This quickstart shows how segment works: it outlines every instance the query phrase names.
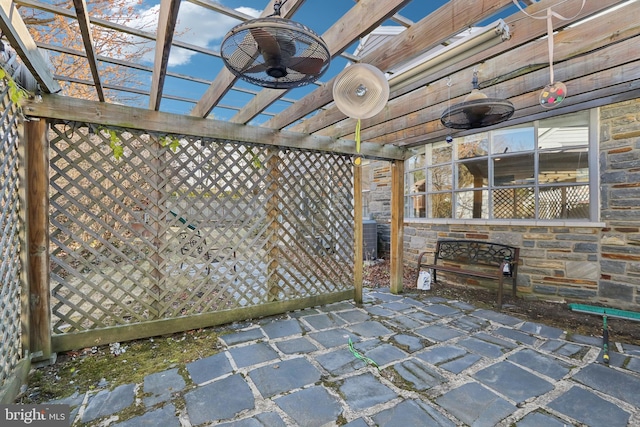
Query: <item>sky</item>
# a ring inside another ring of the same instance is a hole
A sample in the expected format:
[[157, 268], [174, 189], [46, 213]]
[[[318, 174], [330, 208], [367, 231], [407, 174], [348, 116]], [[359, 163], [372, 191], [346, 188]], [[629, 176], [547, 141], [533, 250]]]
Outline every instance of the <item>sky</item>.
[[[228, 31], [241, 22], [233, 18], [211, 11], [187, 1], [182, 1], [180, 7], [177, 26], [180, 40], [215, 51], [219, 51], [221, 42]], [[344, 14], [356, 4], [354, 0], [307, 0], [291, 19], [307, 26], [321, 36]], [[169, 62], [169, 71], [212, 81], [224, 65], [221, 59], [207, 55], [173, 47]], [[167, 76], [163, 94], [198, 100], [202, 95], [209, 84], [189, 82]], [[252, 95], [231, 89], [212, 112], [213, 118], [227, 120], [234, 116], [237, 112], [222, 106], [242, 107], [251, 99]], [[397, 13], [415, 22], [420, 20], [447, 2], [446, 0], [414, 0]], [[268, 4], [268, 0], [219, 0], [221, 4], [250, 16], [258, 17], [263, 7]], [[141, 17], [139, 25], [148, 25], [148, 28], [155, 28], [159, 7], [159, 0], [146, 0], [137, 8]], [[291, 101], [299, 99], [315, 89], [315, 84], [290, 90], [281, 100], [267, 110], [275, 114], [287, 108]], [[161, 110], [185, 115], [194, 107], [193, 103], [162, 99]], [[325, 82], [338, 74], [349, 62], [343, 58], [334, 58], [328, 70], [317, 83]], [[260, 87], [238, 79], [237, 87], [259, 92]], [[271, 116], [262, 113], [249, 124], [258, 125], [268, 120]], [[153, 50], [147, 57], [141, 58], [142, 62], [151, 65], [153, 58]], [[352, 53], [358, 44], [357, 40], [345, 51]], [[400, 25], [395, 22], [388, 21], [382, 25]]]

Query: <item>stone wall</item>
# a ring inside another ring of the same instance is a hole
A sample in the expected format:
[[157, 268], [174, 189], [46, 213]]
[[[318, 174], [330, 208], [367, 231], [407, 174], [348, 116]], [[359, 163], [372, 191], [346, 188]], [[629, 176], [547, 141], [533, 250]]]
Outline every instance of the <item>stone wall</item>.
[[[600, 108], [599, 164], [600, 168], [600, 223], [538, 223], [530, 225], [515, 225], [511, 222], [469, 221], [433, 221], [421, 219], [405, 219], [404, 242], [405, 265], [415, 266], [419, 252], [434, 250], [438, 238], [457, 238], [487, 240], [521, 247], [521, 259], [519, 267], [518, 290], [520, 295], [553, 300], [575, 300], [604, 303], [611, 306], [635, 310], [640, 309], [640, 99]], [[373, 204], [377, 209], [370, 209], [378, 222], [379, 242], [384, 246], [380, 256], [389, 256], [389, 235], [390, 167], [388, 163], [375, 162], [370, 165], [378, 179], [371, 187]], [[478, 283], [475, 279], [457, 279], [469, 283]]]
[[[515, 226], [507, 224], [474, 224], [470, 221], [463, 224], [447, 223], [405, 222], [404, 256], [406, 265], [416, 266], [418, 254], [425, 251], [431, 254], [427, 259], [432, 260], [436, 241], [441, 238], [484, 240], [520, 247], [520, 259], [517, 284], [519, 294], [526, 296], [535, 295], [554, 300], [571, 299], [592, 299], [598, 297], [598, 283], [599, 271], [598, 258], [600, 228], [590, 227], [540, 226]], [[448, 279], [467, 284], [495, 285], [490, 282], [482, 282], [477, 279], [451, 276]]]
[[600, 133], [601, 211], [601, 219], [608, 225], [601, 232], [600, 264], [601, 274], [599, 282], [599, 297], [608, 301], [612, 300], [640, 304], [640, 99], [611, 105], [601, 109], [600, 115], [601, 125]]

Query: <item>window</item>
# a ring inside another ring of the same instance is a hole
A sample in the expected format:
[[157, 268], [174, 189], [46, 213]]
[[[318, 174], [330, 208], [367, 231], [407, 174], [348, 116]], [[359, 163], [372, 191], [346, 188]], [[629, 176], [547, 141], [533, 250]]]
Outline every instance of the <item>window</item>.
[[405, 185], [405, 217], [412, 218], [500, 219], [557, 220], [562, 219], [591, 220], [594, 214], [590, 202], [596, 195], [596, 186], [589, 181], [597, 179], [597, 157], [594, 150], [590, 150], [590, 140], [595, 145], [595, 127], [589, 124], [595, 121], [595, 113], [587, 111], [457, 138], [451, 144], [444, 141], [420, 147], [420, 152], [407, 161]]

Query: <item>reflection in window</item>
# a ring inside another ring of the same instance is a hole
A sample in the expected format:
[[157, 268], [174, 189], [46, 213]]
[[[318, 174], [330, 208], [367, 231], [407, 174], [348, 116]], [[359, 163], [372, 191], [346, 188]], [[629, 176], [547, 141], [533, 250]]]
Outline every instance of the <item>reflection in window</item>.
[[494, 186], [532, 185], [535, 176], [534, 167], [534, 153], [528, 154], [494, 157], [493, 159], [494, 181]]
[[413, 217], [422, 218], [426, 217], [426, 195], [417, 195], [415, 196], [411, 196], [412, 204], [411, 208], [412, 208], [411, 214], [409, 216]]
[[440, 193], [438, 194], [433, 194], [429, 195], [430, 215], [431, 218], [451, 218], [452, 210], [452, 206], [451, 193]]
[[453, 188], [452, 181], [452, 165], [446, 165], [442, 166], [433, 167], [428, 169], [429, 177], [429, 191], [433, 192], [450, 190]]
[[482, 188], [488, 186], [488, 171], [487, 160], [485, 159], [462, 162], [458, 164], [457, 188], [461, 189], [465, 188]]
[[533, 150], [535, 146], [535, 134], [534, 129], [531, 125], [526, 127], [519, 127], [500, 130], [497, 130], [492, 133], [492, 151], [495, 155]]
[[493, 191], [493, 218], [528, 219], [535, 219], [535, 191], [532, 186], [527, 188], [499, 189]]
[[461, 219], [484, 218], [489, 218], [488, 201], [488, 190], [478, 190], [476, 191], [465, 191], [456, 193], [456, 209], [455, 218]]
[[538, 180], [541, 184], [556, 183], [565, 183], [588, 182], [589, 173], [588, 172], [588, 154], [586, 148], [563, 151], [553, 150], [541, 153], [539, 157], [539, 165]]
[[451, 162], [452, 158], [453, 149], [451, 144], [444, 142], [435, 143], [427, 146], [427, 155], [428, 165], [434, 165], [444, 163]]
[[473, 135], [464, 137], [456, 141], [457, 151], [457, 159], [464, 159], [485, 156], [488, 154], [488, 138], [487, 133]]
[[406, 183], [407, 189], [413, 193], [418, 192], [425, 192], [425, 170], [419, 170], [408, 174], [408, 179]]
[[586, 111], [459, 138], [450, 143], [442, 142], [425, 146], [414, 159], [407, 162], [406, 183], [405, 187], [407, 216], [414, 217], [473, 219], [540, 219], [545, 220], [568, 219], [591, 219], [590, 181], [597, 166], [595, 156], [589, 156], [590, 112]]
[[539, 214], [541, 219], [573, 219], [588, 218], [589, 212], [589, 186], [554, 186], [541, 189], [540, 194], [540, 205]]
[[426, 166], [425, 165], [425, 153], [414, 156], [407, 160], [407, 164], [406, 165], [407, 169], [415, 169]]

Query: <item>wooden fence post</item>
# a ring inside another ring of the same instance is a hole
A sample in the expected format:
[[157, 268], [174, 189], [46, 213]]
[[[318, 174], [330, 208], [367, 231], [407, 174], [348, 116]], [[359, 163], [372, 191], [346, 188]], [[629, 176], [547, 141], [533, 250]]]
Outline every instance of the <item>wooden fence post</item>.
[[390, 255], [390, 289], [393, 294], [397, 294], [402, 291], [403, 283], [403, 242], [404, 204], [404, 172], [405, 166], [404, 161], [396, 160], [391, 164], [391, 222], [390, 226], [391, 230]]
[[51, 318], [49, 274], [49, 200], [48, 196], [49, 184], [49, 147], [47, 137], [48, 123], [43, 119], [33, 119], [25, 122], [24, 126], [26, 145], [26, 184], [27, 240], [27, 277], [29, 293], [29, 327], [30, 335], [29, 340], [32, 360], [43, 361], [52, 357], [51, 336]]
[[355, 303], [361, 304], [363, 300], [363, 214], [362, 191], [362, 165], [354, 165], [354, 188], [353, 192], [354, 198], [354, 271], [354, 285], [355, 289], [354, 296]]

